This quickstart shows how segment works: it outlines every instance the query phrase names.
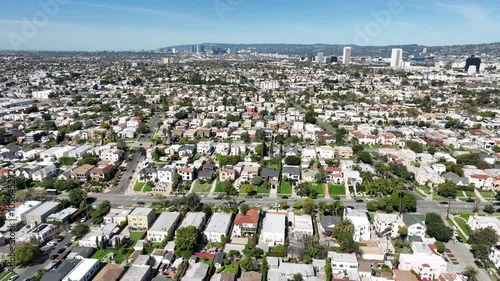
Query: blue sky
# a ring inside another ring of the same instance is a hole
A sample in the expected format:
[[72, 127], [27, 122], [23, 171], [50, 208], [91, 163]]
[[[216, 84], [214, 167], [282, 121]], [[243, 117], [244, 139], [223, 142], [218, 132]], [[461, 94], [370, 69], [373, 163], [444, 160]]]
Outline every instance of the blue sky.
[[[496, 42], [500, 41], [500, 8], [496, 0], [461, 1], [453, 0], [318, 0], [311, 1], [293, 0], [146, 0], [139, 1], [125, 0], [115, 1], [103, 0], [2, 0], [0, 12], [0, 49], [39, 50], [126, 50], [149, 49], [179, 44], [192, 44], [204, 42], [243, 43], [317, 43], [370, 45], [411, 44], [439, 45]], [[50, 3], [50, 9], [43, 3]]]

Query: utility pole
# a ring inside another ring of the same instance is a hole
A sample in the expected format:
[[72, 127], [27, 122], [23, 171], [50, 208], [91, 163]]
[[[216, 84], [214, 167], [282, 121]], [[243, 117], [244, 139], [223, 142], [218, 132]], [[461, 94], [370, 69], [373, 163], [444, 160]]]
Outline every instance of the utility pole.
[[399, 210], [400, 217], [402, 214], [403, 198], [403, 196], [404, 192], [401, 190], [399, 192], [400, 201]]

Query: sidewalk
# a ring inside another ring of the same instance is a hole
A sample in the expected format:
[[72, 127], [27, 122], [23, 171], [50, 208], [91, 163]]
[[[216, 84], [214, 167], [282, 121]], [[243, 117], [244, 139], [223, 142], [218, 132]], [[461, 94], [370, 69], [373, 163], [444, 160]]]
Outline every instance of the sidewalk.
[[349, 189], [349, 187], [346, 180], [345, 182], [344, 180], [345, 190], [346, 199], [351, 199], [351, 195]]
[[217, 179], [215, 179], [212, 183], [211, 189], [208, 195], [209, 196], [213, 196], [216, 189], [217, 183]]
[[325, 183], [324, 186], [324, 197], [325, 199], [329, 199], [331, 198], [329, 194], [329, 192], [328, 183]]
[[465, 234], [456, 222], [455, 220], [455, 216], [451, 214], [450, 215], [450, 219], [455, 227], [457, 231], [458, 232], [460, 232], [468, 241], [469, 237], [469, 236]]
[[481, 201], [479, 202], [489, 202], [485, 199], [484, 198], [477, 189], [474, 189], [475, 196]]

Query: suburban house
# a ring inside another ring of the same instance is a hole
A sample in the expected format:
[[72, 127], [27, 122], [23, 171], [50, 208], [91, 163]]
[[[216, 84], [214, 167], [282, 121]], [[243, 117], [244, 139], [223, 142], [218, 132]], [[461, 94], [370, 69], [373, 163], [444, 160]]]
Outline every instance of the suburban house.
[[131, 229], [146, 230], [150, 227], [154, 220], [156, 215], [154, 209], [148, 208], [135, 208], [127, 217], [128, 224]]
[[262, 235], [262, 241], [266, 244], [273, 246], [281, 244], [284, 244], [285, 240], [286, 224], [286, 215], [280, 214], [267, 213], [264, 219], [263, 223], [262, 232], [261, 237]]
[[298, 273], [300, 273], [303, 278], [307, 278], [314, 277], [315, 275], [315, 271], [313, 265], [309, 264], [304, 264], [290, 263], [280, 262], [278, 270], [280, 278], [284, 278], [287, 280], [293, 280], [293, 276]]
[[86, 181], [88, 177], [89, 179], [90, 173], [90, 171], [96, 166], [88, 164], [84, 164], [76, 168], [72, 171], [71, 176], [72, 179], [76, 179], [82, 181]]
[[222, 236], [227, 237], [230, 229], [232, 216], [231, 214], [223, 213], [214, 213], [211, 217], [209, 221], [203, 234], [204, 234], [205, 241], [210, 242], [222, 242]]
[[426, 229], [425, 222], [425, 215], [417, 214], [402, 214], [402, 219], [408, 230], [408, 237], [415, 236], [421, 237], [422, 239], [425, 238]]
[[425, 254], [421, 253], [415, 254], [406, 254], [402, 253], [400, 255], [398, 268], [401, 270], [412, 270], [416, 272], [420, 276], [421, 280], [434, 280], [442, 274], [447, 272], [447, 263], [441, 256], [433, 254]]
[[500, 221], [495, 217], [486, 216], [482, 216], [472, 215], [474, 216], [470, 216], [468, 221], [467, 224], [471, 229], [471, 230], [475, 230], [483, 228], [492, 227], [499, 235], [500, 233]]
[[259, 224], [259, 210], [255, 209], [249, 209], [245, 215], [237, 214], [234, 221], [233, 232], [233, 236], [240, 237], [248, 235], [252, 235], [256, 234]]
[[299, 183], [301, 179], [300, 167], [299, 166], [287, 165], [283, 165], [282, 170], [282, 177], [287, 179], [294, 184], [294, 185]]
[[226, 181], [235, 181], [237, 176], [237, 173], [233, 166], [224, 166], [224, 167], [220, 169], [219, 176], [219, 178], [221, 182]]
[[322, 215], [320, 221], [320, 231], [326, 236], [331, 236], [334, 226], [340, 222], [341, 221], [341, 217], [337, 216], [326, 215]]
[[280, 175], [278, 170], [271, 169], [264, 167], [263, 167], [261, 171], [261, 177], [265, 180], [267, 180], [272, 188], [278, 187], [277, 186], [279, 182], [279, 175]]
[[110, 179], [113, 171], [113, 167], [114, 166], [105, 164], [103, 165], [98, 165], [90, 170], [90, 178], [96, 181], [99, 181], [106, 180]]

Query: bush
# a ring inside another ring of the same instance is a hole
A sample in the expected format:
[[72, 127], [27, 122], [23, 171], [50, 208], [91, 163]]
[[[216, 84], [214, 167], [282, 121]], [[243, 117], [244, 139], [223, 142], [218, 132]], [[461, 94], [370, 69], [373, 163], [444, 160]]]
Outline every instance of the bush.
[[437, 251], [442, 254], [446, 249], [445, 245], [444, 243], [440, 241], [436, 241], [435, 244], [437, 248]]

